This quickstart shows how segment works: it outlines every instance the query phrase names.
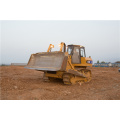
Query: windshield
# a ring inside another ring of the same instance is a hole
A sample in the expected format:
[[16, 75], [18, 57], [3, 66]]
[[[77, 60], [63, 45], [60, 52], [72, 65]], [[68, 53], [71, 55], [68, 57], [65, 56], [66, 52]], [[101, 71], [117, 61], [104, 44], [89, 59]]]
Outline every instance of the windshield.
[[72, 46], [68, 46], [68, 54], [71, 55], [72, 55]]

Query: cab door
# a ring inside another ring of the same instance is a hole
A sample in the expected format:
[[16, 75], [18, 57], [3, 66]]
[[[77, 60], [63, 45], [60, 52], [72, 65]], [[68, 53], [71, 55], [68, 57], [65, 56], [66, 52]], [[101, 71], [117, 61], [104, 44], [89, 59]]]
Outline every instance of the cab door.
[[80, 64], [81, 63], [80, 56], [80, 48], [75, 46], [74, 46], [72, 58], [72, 63], [75, 64]]

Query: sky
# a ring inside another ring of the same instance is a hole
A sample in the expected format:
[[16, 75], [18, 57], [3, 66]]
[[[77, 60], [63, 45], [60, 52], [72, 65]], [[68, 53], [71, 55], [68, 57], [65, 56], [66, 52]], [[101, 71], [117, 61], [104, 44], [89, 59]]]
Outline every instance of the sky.
[[31, 54], [39, 52], [46, 52], [48, 48], [49, 44], [51, 44], [55, 45], [54, 51], [55, 50], [59, 50], [59, 46], [58, 46], [61, 42], [65, 42], [67, 45], [70, 44], [74, 44], [81, 45], [85, 46], [86, 50], [86, 55], [87, 57], [91, 56], [93, 60], [94, 63], [96, 63], [98, 59], [99, 61], [112, 62], [120, 61], [120, 21], [103, 20], [98, 21], [92, 20], [83, 20], [85, 21], [79, 20], [62, 20], [64, 21], [47, 20], [41, 21], [43, 20], [32, 20], [34, 21], [28, 20], [23, 21], [21, 20], [10, 20], [1, 21], [0, 22], [0, 64], [22, 63], [27, 63], [29, 59]]

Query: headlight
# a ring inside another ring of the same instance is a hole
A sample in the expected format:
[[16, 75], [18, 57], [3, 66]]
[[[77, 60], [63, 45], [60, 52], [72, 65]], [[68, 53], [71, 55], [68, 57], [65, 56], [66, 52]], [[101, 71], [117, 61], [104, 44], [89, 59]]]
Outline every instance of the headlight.
[[94, 62], [89, 60], [87, 61], [86, 62], [86, 63], [91, 64]]

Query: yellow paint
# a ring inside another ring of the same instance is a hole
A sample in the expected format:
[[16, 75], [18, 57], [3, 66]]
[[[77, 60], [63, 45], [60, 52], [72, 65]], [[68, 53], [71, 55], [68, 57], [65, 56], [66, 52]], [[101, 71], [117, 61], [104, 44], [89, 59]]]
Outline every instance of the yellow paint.
[[[80, 67], [84, 69], [84, 67], [91, 66], [93, 65], [86, 62], [89, 61], [87, 60], [92, 61], [91, 57], [87, 58], [89, 57], [81, 57], [81, 63], [79, 64], [72, 64], [71, 59], [72, 59], [70, 55], [68, 55], [68, 52], [65, 52], [65, 55], [69, 57], [68, 58], [66, 69], [66, 72], [64, 71], [60, 72], [62, 71], [56, 71], [56, 74], [48, 73], [46, 71], [45, 76], [53, 78], [58, 78], [63, 79], [64, 73], [68, 74], [70, 73], [67, 73], [67, 71], [71, 69], [75, 71], [79, 72], [83, 75], [87, 77], [81, 77], [83, 76], [79, 77], [81, 76], [76, 76], [71, 74], [73, 76], [71, 77], [70, 78], [70, 82], [71, 84], [75, 84], [77, 82], [81, 84], [82, 82], [86, 82], [91, 80], [91, 71], [87, 70], [89, 71], [86, 72], [87, 69], [82, 71], [78, 71], [74, 68], [76, 67]], [[61, 43], [60, 46], [60, 50], [62, 53], [62, 49], [64, 45], [64, 43]], [[49, 52], [51, 49], [51, 45], [53, 44], [50, 44], [50, 45], [47, 52]], [[70, 83], [65, 83], [68, 84]]]
[[89, 60], [92, 61], [92, 59], [87, 57], [81, 57], [81, 64], [73, 64], [73, 66], [84, 66], [82, 67], [86, 66], [85, 67], [89, 66], [92, 67], [92, 64], [86, 63], [88, 59]]
[[62, 79], [62, 76], [64, 72], [62, 72], [58, 71], [57, 73], [56, 71], [56, 74], [47, 73], [46, 71], [45, 76], [54, 78], [58, 78]]

